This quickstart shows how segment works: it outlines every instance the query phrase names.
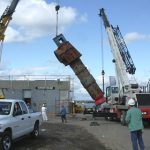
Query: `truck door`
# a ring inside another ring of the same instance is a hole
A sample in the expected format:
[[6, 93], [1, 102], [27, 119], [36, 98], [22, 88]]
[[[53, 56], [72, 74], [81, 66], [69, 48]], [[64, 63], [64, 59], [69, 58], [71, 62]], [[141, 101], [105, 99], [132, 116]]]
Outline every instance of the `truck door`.
[[28, 110], [27, 106], [24, 102], [20, 102], [20, 103], [22, 110], [25, 122], [25, 124], [24, 133], [27, 134], [25, 133], [30, 133], [33, 129], [32, 120], [31, 113], [28, 112]]
[[11, 122], [13, 130], [12, 134], [13, 132], [13, 138], [16, 138], [22, 136], [24, 132], [23, 130], [25, 127], [25, 119], [23, 114], [19, 103], [17, 101], [14, 105], [13, 112], [13, 117]]

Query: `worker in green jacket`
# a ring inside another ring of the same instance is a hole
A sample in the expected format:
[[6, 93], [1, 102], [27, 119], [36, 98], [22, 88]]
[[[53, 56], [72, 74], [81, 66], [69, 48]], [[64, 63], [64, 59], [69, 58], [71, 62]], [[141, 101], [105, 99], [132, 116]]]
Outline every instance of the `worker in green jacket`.
[[142, 129], [144, 128], [143, 125], [142, 118], [142, 114], [139, 108], [135, 107], [135, 101], [134, 99], [130, 99], [128, 102], [129, 108], [128, 112], [127, 110], [126, 119], [125, 117], [126, 122], [128, 125], [130, 131], [132, 144], [133, 148], [133, 150], [138, 150], [138, 143], [140, 148], [142, 150], [144, 150], [144, 144], [142, 136]]

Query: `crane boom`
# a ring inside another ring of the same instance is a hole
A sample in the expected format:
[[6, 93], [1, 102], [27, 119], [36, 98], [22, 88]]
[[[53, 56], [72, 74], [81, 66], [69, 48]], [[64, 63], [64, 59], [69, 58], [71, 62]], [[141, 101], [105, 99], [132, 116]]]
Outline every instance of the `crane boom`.
[[130, 84], [129, 77], [128, 79], [127, 71], [130, 74], [135, 74], [136, 69], [131, 57], [128, 50], [124, 40], [122, 36], [118, 26], [116, 28], [111, 25], [108, 20], [106, 16], [103, 8], [101, 9], [100, 10], [100, 15], [103, 21], [108, 37], [109, 41], [112, 51], [113, 57], [114, 57], [113, 61], [115, 64], [116, 68], [116, 72], [118, 81], [118, 85], [120, 88], [121, 90], [122, 88], [126, 89], [126, 91], [130, 92], [130, 94], [131, 96], [134, 90], [135, 93], [135, 89], [139, 86], [136, 84]]
[[[112, 28], [112, 30], [117, 46], [120, 52], [120, 54], [124, 63], [126, 67], [126, 71], [130, 74], [135, 74], [136, 69], [132, 59], [129, 53], [128, 49], [124, 40], [118, 26], [116, 28], [109, 24], [109, 22], [106, 16], [103, 7], [100, 11], [100, 14], [98, 14], [102, 17], [104, 24], [104, 25], [107, 31], [107, 29], [108, 28]], [[108, 30], [107, 32], [109, 33], [107, 34], [110, 34]]]
[[96, 105], [100, 105], [105, 102], [104, 94], [98, 85], [93, 77], [87, 69], [83, 63], [80, 58], [81, 56], [80, 52], [77, 51], [65, 38], [62, 34], [60, 34], [54, 38], [54, 41], [58, 47], [58, 49], [54, 52], [58, 60], [65, 65], [65, 66], [70, 65], [70, 66], [77, 76], [81, 82], [81, 83], [83, 86], [94, 100]]
[[12, 0], [11, 4], [9, 4], [11, 5], [7, 7], [2, 15], [0, 19], [0, 41], [3, 42], [5, 37], [5, 32], [7, 27], [9, 23], [12, 18], [12, 16], [14, 12], [19, 1], [20, 0]]
[[11, 5], [7, 7], [3, 13], [0, 19], [0, 62], [1, 60], [3, 46], [3, 42], [5, 38], [5, 32], [9, 23], [12, 18], [12, 16], [14, 12], [19, 1], [20, 0], [12, 0], [11, 4], [9, 4]]
[[130, 83], [128, 77], [127, 72], [130, 74], [135, 74], [135, 71], [136, 69], [133, 62], [126, 45], [120, 31], [118, 26], [115, 28], [110, 24], [106, 16], [103, 8], [101, 9], [100, 10], [100, 14], [99, 14], [102, 18], [106, 31], [108, 35], [109, 42], [111, 47], [114, 59], [113, 62], [115, 63], [116, 69], [117, 77], [119, 81], [118, 81], [121, 85], [121, 86], [125, 87], [130, 86]]
[[100, 11], [100, 14], [98, 14], [102, 17], [106, 31], [107, 32], [109, 41], [111, 46], [114, 59], [113, 62], [115, 62], [117, 74], [119, 74], [118, 77], [119, 77], [122, 84], [125, 85], [129, 85], [128, 77], [127, 76], [125, 66], [120, 54], [119, 50], [115, 36], [114, 30], [112, 24], [111, 26], [104, 12], [104, 11], [103, 7]]

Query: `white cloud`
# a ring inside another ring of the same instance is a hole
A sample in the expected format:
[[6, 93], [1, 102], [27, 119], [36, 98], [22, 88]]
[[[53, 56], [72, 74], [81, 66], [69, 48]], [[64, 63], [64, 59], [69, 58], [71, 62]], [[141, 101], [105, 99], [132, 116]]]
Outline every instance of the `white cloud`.
[[86, 90], [82, 85], [80, 81], [76, 78], [74, 78], [74, 95], [73, 99], [78, 100], [91, 100], [92, 99], [89, 94]]
[[7, 67], [11, 64], [9, 64], [5, 62], [6, 63], [1, 63], [0, 68], [0, 74], [1, 76], [5, 75], [3, 76], [14, 75], [37, 75], [41, 74], [42, 75], [44, 71], [46, 71], [50, 68], [47, 66], [40, 66], [36, 67], [36, 66], [31, 67], [19, 68], [15, 69], [17, 68], [11, 68]]
[[[55, 34], [56, 18], [56, 13], [55, 8], [56, 4], [54, 3], [47, 4], [44, 0], [29, 0], [31, 1], [23, 0], [19, 1], [19, 2], [13, 15], [13, 19], [11, 21], [9, 27], [10, 28], [6, 30], [6, 36], [5, 41], [8, 42], [12, 42], [16, 41], [17, 42], [24, 41], [28, 41], [37, 38], [49, 35], [53, 35]], [[75, 21], [76, 17], [77, 14], [75, 9], [71, 7], [61, 7], [59, 11], [59, 32], [62, 32]], [[5, 0], [1, 0], [0, 3], [1, 8], [4, 8], [0, 10], [0, 14], [2, 14], [4, 10], [9, 3], [9, 2]]]
[[11, 27], [8, 27], [6, 33], [6, 42], [17, 42], [15, 41], [20, 42], [21, 42], [25, 40], [25, 39], [21, 33], [21, 32], [18, 31]]
[[126, 42], [127, 43], [139, 40], [145, 40], [150, 39], [150, 35], [147, 35], [141, 34], [137, 32], [130, 32], [132, 33], [127, 33], [124, 37], [124, 38]]
[[6, 70], [10, 67], [7, 67], [11, 65], [10, 64], [9, 62], [0, 62], [0, 75], [1, 73], [1, 72], [5, 72], [5, 70]]
[[82, 22], [87, 22], [88, 21], [88, 17], [87, 13], [85, 13], [81, 16], [80, 16], [79, 20]]

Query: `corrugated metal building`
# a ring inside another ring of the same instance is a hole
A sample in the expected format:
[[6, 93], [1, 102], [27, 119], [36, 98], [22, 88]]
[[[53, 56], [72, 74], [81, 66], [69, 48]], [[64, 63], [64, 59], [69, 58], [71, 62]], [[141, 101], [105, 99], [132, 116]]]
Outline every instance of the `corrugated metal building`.
[[22, 99], [31, 104], [34, 110], [39, 111], [41, 110], [42, 103], [46, 103], [48, 110], [49, 113], [54, 113], [56, 114], [60, 112], [60, 108], [62, 104], [66, 106], [68, 113], [70, 113], [70, 103], [72, 100], [73, 88], [72, 79], [68, 76], [33, 76], [26, 75], [22, 76], [0, 76], [0, 87], [3, 91], [5, 96], [5, 98]]

